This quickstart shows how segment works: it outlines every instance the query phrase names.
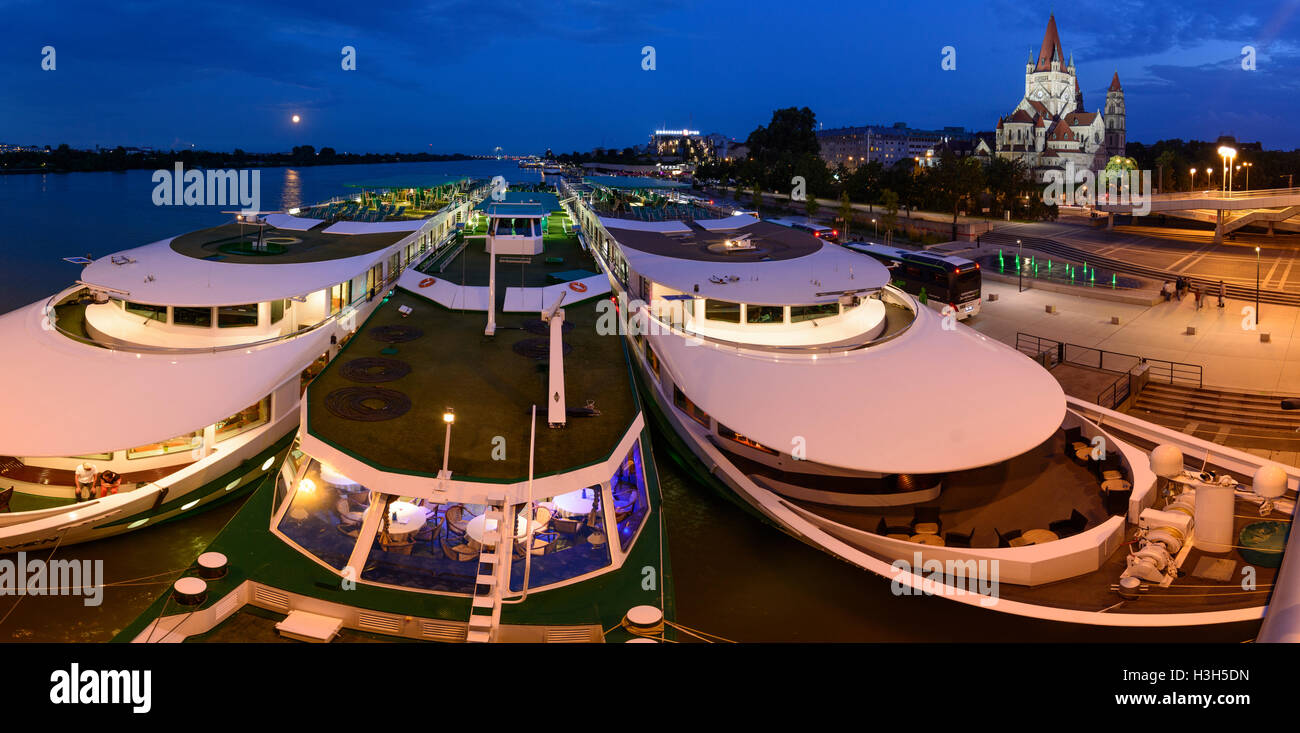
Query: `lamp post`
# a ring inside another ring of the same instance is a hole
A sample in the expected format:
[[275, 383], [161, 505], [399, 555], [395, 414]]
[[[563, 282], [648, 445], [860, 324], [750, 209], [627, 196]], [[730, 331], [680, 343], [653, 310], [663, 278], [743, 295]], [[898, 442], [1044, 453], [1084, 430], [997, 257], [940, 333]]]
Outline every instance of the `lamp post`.
[[873, 218], [872, 221], [873, 225], [875, 229], [875, 236], [877, 239], [879, 238], [878, 227], [877, 219]]
[[1024, 264], [1022, 240], [1017, 239], [1018, 253], [1018, 292], [1023, 292], [1023, 280]]
[[1257, 258], [1257, 275], [1255, 321], [1255, 325], [1258, 326], [1260, 319], [1260, 247], [1256, 245], [1255, 250]]
[[446, 426], [446, 430], [444, 446], [444, 456], [441, 475], [445, 477], [449, 475], [449, 453], [452, 427], [455, 421], [454, 407], [447, 407], [443, 415], [443, 420]]
[[1191, 182], [1189, 186], [1189, 191], [1194, 190], [1195, 184], [1195, 175], [1198, 169], [1194, 168], [1190, 169]]
[[1246, 168], [1246, 173], [1245, 190], [1248, 191], [1250, 190], [1249, 185], [1249, 173], [1250, 169], [1254, 164], [1249, 162], [1245, 162], [1241, 165]]
[[1224, 171], [1225, 175], [1223, 187], [1225, 194], [1231, 190], [1230, 178], [1232, 170], [1230, 162], [1234, 160], [1238, 150], [1228, 145], [1221, 145], [1217, 151], [1223, 160]]

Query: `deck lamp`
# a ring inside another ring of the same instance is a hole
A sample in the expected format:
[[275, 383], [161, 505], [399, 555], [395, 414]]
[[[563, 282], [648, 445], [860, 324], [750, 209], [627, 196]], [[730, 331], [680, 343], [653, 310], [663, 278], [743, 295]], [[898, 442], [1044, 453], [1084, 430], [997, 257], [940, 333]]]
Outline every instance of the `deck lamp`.
[[448, 406], [443, 413], [443, 420], [446, 425], [446, 430], [444, 446], [444, 457], [442, 469], [439, 477], [444, 478], [449, 476], [449, 454], [452, 426], [455, 421], [455, 417], [454, 408]]

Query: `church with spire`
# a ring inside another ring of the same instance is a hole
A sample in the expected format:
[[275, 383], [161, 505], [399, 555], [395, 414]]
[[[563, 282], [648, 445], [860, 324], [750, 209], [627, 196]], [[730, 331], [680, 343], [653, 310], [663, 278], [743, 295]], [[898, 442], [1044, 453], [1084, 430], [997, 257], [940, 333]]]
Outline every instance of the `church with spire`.
[[995, 156], [1020, 160], [1042, 181], [1054, 170], [1064, 171], [1067, 162], [1073, 162], [1075, 170], [1101, 170], [1112, 155], [1125, 155], [1125, 102], [1117, 72], [1113, 76], [1102, 111], [1086, 111], [1072, 55], [1068, 58], [1063, 50], [1053, 14], [1050, 18], [1037, 57], [1030, 56], [1026, 65], [1024, 97], [1010, 114], [998, 121], [995, 134]]

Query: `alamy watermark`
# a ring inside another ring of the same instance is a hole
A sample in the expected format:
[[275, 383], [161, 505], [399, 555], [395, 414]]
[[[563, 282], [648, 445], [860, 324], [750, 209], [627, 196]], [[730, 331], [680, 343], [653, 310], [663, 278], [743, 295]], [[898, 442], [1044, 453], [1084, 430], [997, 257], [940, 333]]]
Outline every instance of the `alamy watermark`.
[[1150, 214], [1152, 193], [1151, 170], [1103, 171], [1100, 176], [1090, 169], [1077, 169], [1072, 161], [1067, 163], [1064, 171], [1051, 170], [1046, 173], [1047, 184], [1042, 197], [1044, 205], [1095, 206], [1099, 203], [1103, 204], [1132, 206], [1132, 214], [1139, 216]]
[[26, 552], [20, 552], [13, 558], [0, 558], [0, 596], [83, 596], [83, 606], [96, 607], [102, 605], [103, 593], [103, 560], [46, 560], [38, 558], [28, 559]]
[[[922, 553], [917, 551], [910, 562], [902, 558], [895, 560], [892, 564], [894, 576], [891, 582], [891, 592], [896, 596], [919, 595], [963, 596], [969, 594], [980, 595], [979, 605], [986, 607], [995, 606], [999, 599], [999, 561], [995, 559], [951, 559], [923, 558]], [[911, 574], [921, 578], [921, 582], [915, 585], [904, 582], [902, 578], [903, 574]]]
[[260, 170], [239, 169], [185, 170], [181, 162], [175, 162], [174, 170], [160, 169], [154, 171], [150, 181], [156, 184], [151, 195], [155, 206], [240, 206], [243, 213], [250, 214], [260, 210]]

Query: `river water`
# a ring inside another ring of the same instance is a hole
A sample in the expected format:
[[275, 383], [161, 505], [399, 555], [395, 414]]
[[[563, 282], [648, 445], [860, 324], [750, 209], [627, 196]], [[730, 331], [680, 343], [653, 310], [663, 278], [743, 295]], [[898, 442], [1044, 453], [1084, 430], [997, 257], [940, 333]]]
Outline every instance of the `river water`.
[[[1242, 641], [1254, 637], [1258, 623], [1193, 630], [1113, 630], [1048, 624], [966, 606], [940, 598], [893, 596], [889, 583], [801, 543], [749, 515], [678, 469], [662, 442], [656, 445], [680, 623], [737, 641], [800, 642], [955, 641]], [[0, 176], [0, 313], [47, 297], [76, 279], [80, 267], [60, 260], [69, 256], [100, 256], [229, 220], [222, 207], [154, 206], [152, 171]], [[231, 502], [192, 518], [93, 544], [58, 549], [59, 559], [103, 559], [107, 587], [101, 607], [85, 607], [80, 598], [0, 598], [0, 641], [104, 641], [138, 615], [214, 537], [239, 505]], [[501, 175], [509, 181], [539, 181], [539, 175], [507, 161], [473, 161], [261, 169], [262, 209], [285, 209], [349, 193], [347, 184], [391, 177], [462, 175], [483, 178]], [[21, 387], [0, 384], [0, 392]]]

